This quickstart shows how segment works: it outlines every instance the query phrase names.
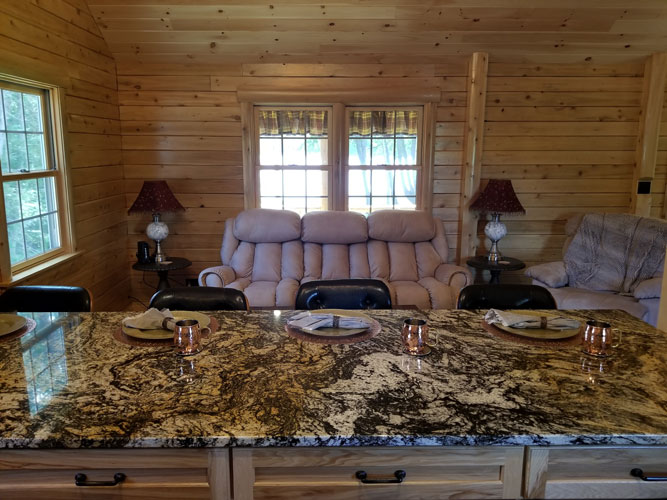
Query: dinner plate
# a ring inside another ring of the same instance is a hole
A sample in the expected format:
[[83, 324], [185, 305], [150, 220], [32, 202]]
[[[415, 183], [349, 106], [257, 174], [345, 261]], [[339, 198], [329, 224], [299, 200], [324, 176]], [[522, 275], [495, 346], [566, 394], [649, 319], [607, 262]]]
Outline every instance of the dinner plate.
[[[122, 331], [127, 335], [135, 338], [153, 340], [172, 339], [174, 335], [173, 330], [161, 329], [152, 329], [148, 330], [133, 328], [122, 325]], [[201, 328], [209, 327], [210, 319], [207, 315], [197, 312], [189, 311], [171, 311], [175, 321], [186, 319], [194, 319], [198, 321]]]
[[0, 314], [0, 336], [6, 335], [17, 331], [22, 328], [26, 325], [26, 318], [15, 314]]
[[[310, 335], [326, 337], [342, 337], [354, 335], [367, 331], [369, 328], [344, 329], [346, 328], [320, 328], [313, 331], [292, 327], [299, 331]], [[331, 309], [319, 309], [310, 311], [313, 314], [332, 314], [340, 316], [355, 317], [362, 318], [371, 323], [374, 321], [368, 316], [355, 310]]]
[[[570, 338], [578, 334], [581, 328], [558, 330], [535, 328], [517, 328], [507, 327], [498, 322], [491, 325], [503, 331], [524, 337], [553, 340]], [[538, 317], [544, 316], [548, 318], [553, 318], [559, 316], [554, 314], [548, 314], [540, 313], [530, 310], [516, 310], [515, 312], [519, 314], [530, 315]]]

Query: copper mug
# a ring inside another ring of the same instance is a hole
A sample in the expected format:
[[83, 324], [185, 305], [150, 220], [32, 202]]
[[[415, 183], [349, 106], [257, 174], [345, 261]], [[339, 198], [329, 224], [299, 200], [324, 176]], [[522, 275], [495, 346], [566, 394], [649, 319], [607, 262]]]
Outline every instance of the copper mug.
[[198, 321], [194, 319], [184, 319], [176, 322], [174, 328], [174, 343], [177, 354], [185, 356], [195, 354], [199, 352], [201, 348], [201, 340], [202, 330]]
[[403, 350], [410, 355], [423, 356], [429, 354], [431, 351], [430, 347], [427, 345], [429, 337], [428, 326], [425, 320], [414, 318], [408, 318], [404, 320], [401, 336], [402, 335]]
[[593, 320], [588, 320], [584, 329], [582, 341], [582, 351], [587, 354], [598, 357], [607, 357], [612, 355], [613, 351], [620, 343], [621, 339], [621, 335], [620, 331], [612, 329], [610, 323]]

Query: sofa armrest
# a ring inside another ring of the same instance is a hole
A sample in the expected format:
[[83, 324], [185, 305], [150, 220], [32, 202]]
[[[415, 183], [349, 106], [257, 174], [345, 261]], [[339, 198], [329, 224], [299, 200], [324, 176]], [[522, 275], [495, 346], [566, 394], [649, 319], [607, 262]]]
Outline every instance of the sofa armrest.
[[661, 277], [655, 277], [643, 281], [635, 288], [634, 293], [634, 297], [639, 300], [641, 299], [660, 298], [663, 278]]
[[564, 287], [568, 284], [569, 280], [563, 261], [559, 261], [555, 262], [549, 262], [529, 267], [524, 272], [524, 274], [544, 284], [549, 287], [556, 288]]
[[230, 266], [220, 265], [222, 266], [216, 266], [204, 269], [199, 275], [198, 281], [200, 286], [224, 287], [235, 281], [236, 277], [235, 272]]
[[472, 275], [468, 269], [454, 264], [443, 263], [438, 266], [435, 271], [435, 279], [454, 288], [457, 293], [464, 287], [472, 283], [473, 282]]

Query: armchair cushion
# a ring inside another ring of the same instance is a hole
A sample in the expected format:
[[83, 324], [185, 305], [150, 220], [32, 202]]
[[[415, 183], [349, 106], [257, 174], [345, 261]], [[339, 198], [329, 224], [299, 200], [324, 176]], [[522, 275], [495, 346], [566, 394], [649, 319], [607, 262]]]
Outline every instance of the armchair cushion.
[[565, 266], [564, 261], [558, 261], [556, 262], [549, 262], [529, 267], [525, 270], [524, 274], [543, 283], [549, 287], [557, 288], [565, 286], [568, 284], [568, 277]]
[[204, 269], [200, 274], [198, 281], [200, 286], [225, 287], [236, 280], [236, 275], [233, 269], [228, 266], [223, 265], [221, 266], [216, 266]]
[[256, 243], [283, 242], [293, 240], [300, 238], [301, 232], [301, 222], [298, 214], [290, 211], [263, 209], [250, 209], [240, 213], [235, 219], [233, 233], [238, 240]]
[[660, 298], [663, 278], [661, 277], [657, 277], [642, 281], [634, 290], [634, 298], [641, 299]]

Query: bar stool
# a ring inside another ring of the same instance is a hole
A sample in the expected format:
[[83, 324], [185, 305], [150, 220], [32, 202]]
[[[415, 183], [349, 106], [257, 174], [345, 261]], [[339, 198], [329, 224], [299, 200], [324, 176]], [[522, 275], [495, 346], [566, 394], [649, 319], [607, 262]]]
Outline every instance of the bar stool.
[[555, 300], [551, 294], [546, 288], [536, 285], [510, 284], [474, 284], [463, 288], [459, 294], [457, 306], [458, 309], [488, 309], [492, 308], [505, 309], [558, 309]]
[[300, 286], [297, 292], [295, 308], [308, 310], [332, 308], [345, 309], [391, 309], [392, 306], [390, 292], [386, 284], [380, 280], [372, 279], [343, 279], [341, 280], [317, 280], [304, 283]]
[[0, 311], [5, 312], [90, 312], [92, 307], [92, 301], [90, 293], [84, 287], [72, 286], [31, 285], [27, 286], [15, 286], [7, 289], [0, 297]]
[[191, 311], [203, 310], [207, 311], [222, 310], [243, 310], [245, 311], [249, 309], [246, 296], [241, 291], [230, 288], [206, 287], [175, 287], [162, 290], [155, 293], [152, 297], [150, 301], [149, 307], [160, 309], [186, 310]]

